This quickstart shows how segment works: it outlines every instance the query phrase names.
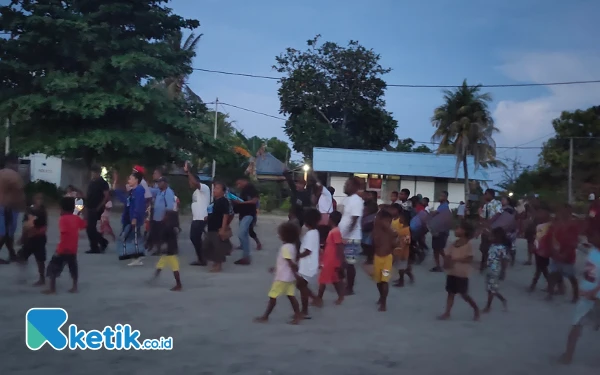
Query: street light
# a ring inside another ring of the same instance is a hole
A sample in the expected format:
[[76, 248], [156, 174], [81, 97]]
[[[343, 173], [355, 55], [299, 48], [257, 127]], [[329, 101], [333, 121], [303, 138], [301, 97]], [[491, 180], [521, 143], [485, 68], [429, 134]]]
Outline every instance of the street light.
[[510, 197], [512, 197], [513, 196], [513, 192], [509, 192], [508, 195]]
[[304, 173], [304, 180], [307, 181], [307, 174], [310, 169], [310, 166], [307, 164], [306, 163], [303, 167]]

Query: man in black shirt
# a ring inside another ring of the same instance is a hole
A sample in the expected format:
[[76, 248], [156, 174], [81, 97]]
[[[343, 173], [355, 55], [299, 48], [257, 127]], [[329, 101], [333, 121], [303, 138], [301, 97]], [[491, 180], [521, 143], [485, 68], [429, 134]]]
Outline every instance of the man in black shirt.
[[226, 190], [225, 185], [216, 181], [213, 185], [213, 195], [214, 199], [212, 212], [208, 215], [207, 222], [207, 233], [203, 245], [203, 249], [206, 253], [207, 260], [212, 261], [213, 265], [211, 272], [220, 272], [222, 268], [222, 263], [225, 262], [226, 257], [231, 251], [231, 243], [229, 238], [231, 237], [231, 231], [229, 227], [229, 222], [230, 204], [228, 200], [224, 195]]
[[87, 221], [87, 233], [90, 244], [90, 249], [87, 253], [95, 254], [104, 252], [109, 242], [97, 231], [97, 223], [100, 219], [105, 207], [105, 206], [109, 199], [109, 185], [101, 176], [101, 168], [97, 165], [93, 165], [91, 168], [91, 180], [88, 186], [86, 199]]
[[292, 172], [288, 170], [284, 171], [284, 177], [285, 177], [291, 192], [290, 201], [294, 208], [296, 217], [301, 228], [304, 223], [303, 214], [304, 216], [304, 210], [312, 206], [311, 196], [311, 192], [306, 188], [306, 182], [304, 179], [300, 178], [294, 181], [292, 178]]
[[235, 210], [239, 215], [240, 222], [239, 225], [239, 232], [238, 234], [244, 257], [233, 263], [237, 265], [248, 265], [251, 263], [250, 256], [250, 237], [249, 233], [251, 225], [256, 217], [259, 194], [256, 188], [245, 178], [240, 178], [236, 183], [237, 188], [240, 189], [240, 198], [244, 201], [233, 201]]

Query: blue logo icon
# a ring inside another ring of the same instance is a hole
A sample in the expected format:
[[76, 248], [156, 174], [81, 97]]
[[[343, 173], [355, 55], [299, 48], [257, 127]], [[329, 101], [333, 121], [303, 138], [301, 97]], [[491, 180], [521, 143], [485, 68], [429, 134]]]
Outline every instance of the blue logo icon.
[[67, 311], [61, 308], [30, 308], [26, 314], [26, 345], [31, 350], [40, 350], [47, 342], [54, 350], [62, 350], [66, 348], [68, 344], [68, 337], [60, 330], [68, 319], [68, 315]]

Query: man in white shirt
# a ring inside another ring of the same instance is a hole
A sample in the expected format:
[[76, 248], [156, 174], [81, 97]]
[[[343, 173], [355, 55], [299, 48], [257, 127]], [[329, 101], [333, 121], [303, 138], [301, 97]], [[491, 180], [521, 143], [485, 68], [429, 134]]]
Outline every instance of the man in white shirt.
[[184, 166], [184, 170], [188, 177], [190, 188], [194, 189], [191, 206], [192, 212], [192, 221], [190, 231], [190, 238], [196, 252], [197, 260], [191, 263], [191, 265], [198, 266], [207, 266], [207, 261], [203, 253], [202, 245], [204, 229], [208, 215], [208, 207], [210, 203], [211, 192], [209, 187], [205, 184], [201, 183], [197, 177], [191, 171], [187, 162]]
[[466, 208], [464, 201], [460, 201], [459, 205], [457, 209], [457, 216], [460, 218], [458, 219], [463, 219], [465, 218]]
[[346, 294], [350, 295], [354, 294], [354, 287], [356, 272], [355, 265], [361, 248], [362, 232], [360, 223], [364, 208], [364, 201], [357, 193], [360, 187], [360, 180], [355, 177], [351, 177], [346, 182], [344, 188], [344, 193], [348, 196], [344, 201], [344, 208], [341, 221], [339, 226], [344, 242], [344, 250], [346, 262], [347, 280], [347, 287]]

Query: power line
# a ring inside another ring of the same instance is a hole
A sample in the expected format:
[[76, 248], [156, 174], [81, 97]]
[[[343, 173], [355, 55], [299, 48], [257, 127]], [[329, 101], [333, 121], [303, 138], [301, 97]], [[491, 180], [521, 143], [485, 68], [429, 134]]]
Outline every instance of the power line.
[[[507, 84], [481, 84], [480, 87], [487, 88], [500, 88], [523, 87], [555, 86], [575, 85], [586, 84], [595, 84], [600, 83], [600, 80], [581, 80], [577, 81], [548, 82], [542, 83], [529, 83]], [[208, 73], [212, 73], [235, 76], [273, 80], [289, 79], [290, 78], [241, 73], [224, 71], [199, 68], [193, 68], [194, 70]], [[415, 88], [453, 88], [462, 87], [462, 85], [438, 85], [416, 84], [387, 84], [386, 87]]]
[[222, 102], [219, 102], [219, 104], [232, 107], [235, 108], [245, 111], [249, 112], [268, 117], [284, 121], [287, 121], [287, 119], [280, 117], [272, 115], [257, 111], [238, 106]]

